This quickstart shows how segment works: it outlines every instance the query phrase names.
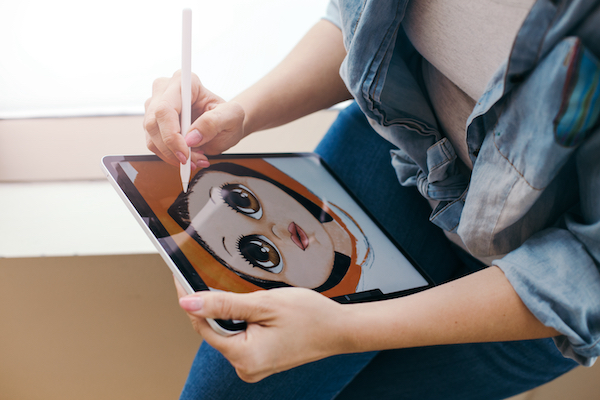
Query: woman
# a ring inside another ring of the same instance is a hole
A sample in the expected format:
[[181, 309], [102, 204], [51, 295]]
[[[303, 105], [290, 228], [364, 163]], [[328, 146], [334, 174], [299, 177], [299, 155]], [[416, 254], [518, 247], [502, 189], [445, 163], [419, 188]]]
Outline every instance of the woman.
[[[280, 65], [265, 78], [227, 103], [194, 82], [196, 121], [183, 141], [175, 117], [179, 108], [178, 79], [156, 81], [152, 98], [147, 104], [146, 128], [151, 149], [170, 163], [184, 162], [188, 144], [196, 149], [191, 156], [198, 167], [208, 166], [204, 153], [220, 153], [254, 131], [276, 126], [349, 98], [357, 100], [338, 119], [316, 150], [437, 283], [450, 282], [411, 296], [376, 303], [342, 306], [302, 289], [281, 289], [246, 295], [215, 294], [186, 296], [179, 301], [209, 344], [201, 347], [182, 397], [336, 399], [368, 398], [449, 399], [502, 399], [550, 381], [578, 364], [591, 365], [600, 353], [600, 170], [597, 158], [600, 147], [598, 78], [600, 49], [598, 1], [450, 2], [430, 0], [331, 1], [327, 19], [318, 23]], [[204, 322], [205, 317], [240, 318], [250, 322], [245, 334], [228, 339], [217, 336]]]

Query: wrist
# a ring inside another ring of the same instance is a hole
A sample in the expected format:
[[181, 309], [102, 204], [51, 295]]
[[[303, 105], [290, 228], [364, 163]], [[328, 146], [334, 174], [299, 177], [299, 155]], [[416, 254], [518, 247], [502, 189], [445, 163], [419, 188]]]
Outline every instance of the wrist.
[[240, 139], [242, 139], [252, 133], [253, 131], [250, 124], [250, 116], [247, 107], [243, 106], [245, 105], [240, 102], [235, 99], [232, 100], [228, 103], [235, 104], [241, 108], [241, 110], [243, 117], [241, 124], [239, 127], [241, 135]]
[[379, 312], [375, 303], [343, 304], [336, 303], [338, 309], [335, 315], [333, 334], [335, 338], [335, 354], [343, 354], [365, 352], [375, 350], [382, 350], [378, 344], [380, 337], [377, 333], [378, 329], [376, 322]]
[[260, 103], [259, 100], [243, 92], [230, 101], [239, 105], [242, 109], [244, 113], [244, 118], [242, 124], [242, 136], [245, 137], [257, 131], [264, 129], [261, 123], [257, 110], [261, 110], [255, 105]]

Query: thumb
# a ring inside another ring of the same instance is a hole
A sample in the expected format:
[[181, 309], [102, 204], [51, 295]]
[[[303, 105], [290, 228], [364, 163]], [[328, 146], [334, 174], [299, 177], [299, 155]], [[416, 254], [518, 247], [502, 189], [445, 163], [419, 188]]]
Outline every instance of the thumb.
[[180, 298], [179, 302], [181, 307], [189, 313], [197, 317], [230, 320], [244, 320], [250, 322], [263, 319], [264, 308], [258, 307], [252, 296], [255, 293], [242, 294], [223, 292], [201, 292]]
[[189, 131], [191, 134], [186, 136], [186, 144], [191, 147], [195, 147], [202, 146], [203, 150], [208, 154], [218, 154], [226, 150], [239, 142], [243, 136], [243, 124], [245, 116], [244, 110], [238, 103], [232, 102], [221, 103], [212, 109], [205, 112], [198, 118], [192, 124]]

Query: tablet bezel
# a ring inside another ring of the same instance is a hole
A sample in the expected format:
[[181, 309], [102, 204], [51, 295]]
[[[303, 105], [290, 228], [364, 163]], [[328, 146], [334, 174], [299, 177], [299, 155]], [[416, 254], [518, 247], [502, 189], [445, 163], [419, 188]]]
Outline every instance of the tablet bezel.
[[[102, 165], [107, 177], [151, 240], [164, 260], [187, 292], [191, 293], [210, 289], [204, 282], [165, 228], [119, 164], [123, 162], [142, 161], [163, 162], [155, 155], [112, 155], [102, 158]], [[336, 175], [328, 165], [315, 153], [232, 153], [213, 156], [209, 156], [209, 160], [240, 159], [256, 158], [265, 159], [276, 157], [309, 157], [317, 161], [324, 168], [377, 227], [426, 281], [427, 285], [385, 294], [381, 293], [374, 296], [368, 292], [353, 293], [345, 296], [331, 297], [336, 301], [343, 304], [369, 302], [401, 297], [428, 289], [434, 286], [433, 281], [411, 256], [400, 246], [361, 202]]]

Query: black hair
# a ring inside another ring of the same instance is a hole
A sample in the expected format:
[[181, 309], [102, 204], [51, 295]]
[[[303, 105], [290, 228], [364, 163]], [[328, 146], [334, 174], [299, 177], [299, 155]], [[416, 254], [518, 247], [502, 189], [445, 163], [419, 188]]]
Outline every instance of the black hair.
[[[281, 287], [290, 287], [291, 285], [283, 282], [260, 279], [240, 272], [235, 269], [213, 251], [210, 247], [190, 225], [189, 204], [189, 197], [195, 185], [205, 173], [213, 171], [224, 172], [233, 175], [257, 178], [273, 184], [293, 198], [321, 223], [333, 221], [333, 217], [319, 206], [300, 194], [271, 178], [255, 170], [237, 164], [222, 162], [201, 170], [194, 176], [186, 193], [182, 192], [168, 210], [169, 215], [197, 242], [216, 260], [221, 264], [242, 278], [264, 289], [269, 289]], [[351, 264], [351, 257], [334, 251], [334, 261], [331, 273], [325, 282], [318, 287], [312, 289], [318, 292], [323, 292], [336, 286], [346, 274]]]
[[[277, 181], [259, 172], [241, 165], [226, 162], [222, 162], [200, 170], [192, 179], [189, 185], [189, 191], [181, 193], [173, 204], [169, 209], [169, 214], [185, 229], [187, 225], [183, 226], [179, 220], [182, 219], [189, 221], [189, 210], [188, 203], [190, 194], [193, 192], [193, 187], [205, 173], [213, 171], [224, 172], [236, 176], [252, 177], [266, 181], [276, 186], [300, 203], [303, 207], [321, 223], [333, 221], [333, 217], [319, 206], [314, 203], [305, 197]], [[177, 213], [178, 219], [172, 214]]]
[[[292, 287], [292, 285], [279, 281], [267, 280], [255, 277], [241, 272], [235, 269], [219, 256], [212, 249], [200, 236], [193, 228], [188, 230], [188, 234], [197, 242], [217, 261], [240, 277], [264, 289], [271, 289], [285, 287]], [[323, 292], [332, 288], [339, 284], [348, 271], [351, 263], [351, 258], [344, 254], [334, 251], [334, 259], [332, 271], [326, 281], [318, 287], [312, 289], [318, 292]]]

